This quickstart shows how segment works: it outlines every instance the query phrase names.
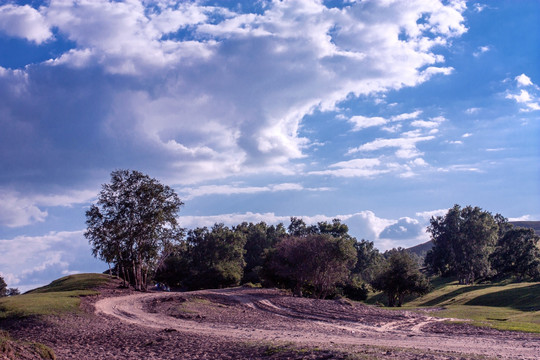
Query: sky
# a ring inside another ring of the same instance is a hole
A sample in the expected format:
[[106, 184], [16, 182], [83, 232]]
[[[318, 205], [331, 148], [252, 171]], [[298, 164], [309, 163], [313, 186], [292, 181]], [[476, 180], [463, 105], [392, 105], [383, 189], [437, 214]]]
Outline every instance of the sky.
[[181, 1], [163, 0], [86, 0], [0, 1], [0, 271], [9, 286], [25, 291], [69, 274], [106, 270], [107, 265], [93, 258], [85, 236], [85, 212], [115, 169], [139, 170], [174, 188], [185, 204], [178, 215], [182, 227], [210, 226], [218, 221], [230, 226], [246, 221], [288, 224], [291, 216], [301, 217], [309, 224], [340, 218], [356, 238], [370, 240], [382, 251], [398, 246], [407, 247], [430, 240], [425, 230], [431, 216], [442, 215], [455, 204], [476, 206], [514, 220], [540, 220], [540, 1], [338, 0]]

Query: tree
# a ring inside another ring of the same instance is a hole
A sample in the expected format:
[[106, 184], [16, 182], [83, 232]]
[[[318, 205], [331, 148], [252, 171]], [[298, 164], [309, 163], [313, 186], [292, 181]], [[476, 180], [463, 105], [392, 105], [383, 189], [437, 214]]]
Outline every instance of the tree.
[[356, 252], [354, 246], [354, 240], [344, 237], [334, 237], [328, 234], [311, 234], [303, 236], [290, 236], [282, 239], [268, 255], [264, 270], [265, 280], [293, 289], [295, 294], [301, 296], [304, 289], [312, 289], [314, 297], [324, 299], [335, 290], [337, 284], [346, 281], [350, 273], [350, 269], [356, 264]]
[[455, 205], [445, 216], [432, 217], [427, 230], [431, 235], [434, 246], [427, 254], [425, 263], [430, 271], [445, 275], [454, 275], [458, 276], [460, 284], [471, 284], [478, 278], [489, 274], [491, 269], [489, 258], [495, 247], [497, 241], [499, 227], [493, 216], [488, 212], [476, 207], [468, 206], [462, 209], [459, 205]]
[[242, 278], [245, 264], [244, 257], [244, 248], [246, 241], [245, 235], [241, 233], [232, 230], [222, 224], [215, 224], [210, 231], [207, 227], [199, 228], [189, 231], [186, 240], [188, 249], [186, 255], [189, 260], [189, 277], [185, 282], [188, 287], [192, 289], [213, 288], [219, 288], [239, 285]]
[[92, 247], [93, 255], [109, 263], [114, 263], [124, 280], [132, 283], [137, 290], [146, 290], [148, 274], [155, 269], [162, 250], [167, 248], [171, 242], [180, 240], [183, 235], [183, 229], [179, 228], [176, 217], [180, 207], [183, 203], [171, 188], [138, 171], [116, 170], [111, 173], [111, 182], [103, 185], [96, 204], [92, 205], [86, 213], [87, 230], [84, 234]]
[[384, 261], [382, 254], [375, 248], [373, 242], [362, 239], [354, 244], [357, 255], [357, 262], [352, 272], [358, 275], [363, 282], [371, 283], [379, 271]]
[[0, 297], [8, 296], [7, 295], [7, 285], [3, 277], [1, 275], [0, 278]]
[[18, 288], [8, 288], [7, 291], [6, 295], [9, 296], [21, 295], [20, 294], [20, 292]]
[[402, 306], [405, 296], [411, 294], [417, 294], [421, 295], [427, 293], [430, 288], [430, 284], [424, 275], [419, 271], [417, 263], [410, 254], [410, 253], [403, 249], [394, 249], [389, 251], [385, 254], [387, 258], [384, 268], [373, 280], [372, 285], [375, 289], [382, 291], [386, 294], [388, 301], [388, 306], [392, 307], [397, 306]]
[[245, 252], [244, 257], [246, 264], [244, 271], [243, 283], [248, 282], [252, 282], [254, 283], [261, 282], [260, 274], [265, 258], [267, 250], [271, 248], [282, 238], [287, 235], [284, 227], [281, 223], [276, 226], [273, 225], [269, 226], [263, 222], [256, 224], [245, 222], [233, 228], [234, 232], [239, 232], [244, 235], [246, 239], [246, 243], [244, 247]]
[[499, 274], [509, 274], [517, 276], [518, 280], [528, 277], [533, 279], [540, 277], [540, 251], [538, 247], [540, 237], [536, 235], [533, 229], [527, 228], [509, 228], [502, 236], [499, 240], [497, 247], [491, 257], [492, 264]]

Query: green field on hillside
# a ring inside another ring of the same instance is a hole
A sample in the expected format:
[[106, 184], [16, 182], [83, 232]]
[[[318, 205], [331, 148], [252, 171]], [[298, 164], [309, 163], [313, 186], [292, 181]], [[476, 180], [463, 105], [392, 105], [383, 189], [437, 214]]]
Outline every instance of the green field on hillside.
[[[433, 280], [434, 290], [426, 295], [411, 300], [405, 303], [403, 309], [419, 309], [432, 308], [441, 309], [437, 311], [430, 311], [430, 316], [435, 316], [456, 319], [462, 319], [476, 326], [486, 326], [502, 330], [514, 330], [540, 333], [540, 282], [530, 282], [512, 283], [508, 281], [494, 284], [461, 285], [451, 279], [442, 279], [438, 278]], [[375, 294], [367, 301], [372, 303], [384, 301], [382, 294]]]
[[78, 274], [65, 277], [54, 281], [49, 285], [30, 291], [25, 294], [2, 298], [0, 300], [0, 319], [11, 318], [18, 318], [32, 316], [59, 314], [78, 311], [80, 303], [80, 297], [98, 294], [95, 288], [111, 280], [107, 275], [97, 274]]

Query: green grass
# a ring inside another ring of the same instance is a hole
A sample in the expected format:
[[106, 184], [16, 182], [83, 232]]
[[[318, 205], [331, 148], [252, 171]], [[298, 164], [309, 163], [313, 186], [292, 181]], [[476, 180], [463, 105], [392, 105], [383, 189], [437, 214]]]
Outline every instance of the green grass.
[[[433, 291], [421, 297], [411, 298], [402, 307], [409, 310], [431, 308], [439, 308], [443, 310], [429, 313], [431, 315], [441, 317], [467, 320], [472, 324], [478, 326], [486, 326], [502, 330], [510, 330], [540, 333], [540, 283], [523, 282], [519, 283], [512, 283], [508, 280], [493, 284], [465, 285], [460, 285], [452, 279], [435, 278], [433, 282]], [[378, 294], [371, 297], [372, 301], [382, 296]]]
[[111, 280], [107, 275], [97, 274], [79, 274], [65, 277], [54, 281], [48, 285], [28, 292], [24, 294], [0, 299], [0, 319], [13, 318], [21, 318], [33, 316], [56, 315], [79, 311], [80, 297], [97, 294], [96, 287]]

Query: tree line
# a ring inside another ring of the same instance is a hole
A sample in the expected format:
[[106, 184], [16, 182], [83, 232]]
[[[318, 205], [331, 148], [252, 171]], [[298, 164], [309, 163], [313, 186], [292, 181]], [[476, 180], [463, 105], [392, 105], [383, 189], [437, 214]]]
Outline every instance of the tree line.
[[519, 281], [525, 279], [536, 280], [540, 279], [540, 252], [539, 245], [540, 237], [530, 228], [513, 227], [504, 216], [498, 214], [494, 215], [478, 207], [454, 205], [444, 216], [433, 217], [427, 230], [430, 234], [434, 247], [426, 254], [425, 263], [430, 273], [445, 276], [456, 276], [461, 284], [471, 284], [478, 280], [485, 279], [494, 279], [512, 275]]
[[[430, 290], [430, 285], [413, 254], [400, 248], [380, 253], [371, 241], [354, 239], [348, 232], [348, 227], [340, 219], [308, 225], [300, 218], [292, 217], [288, 226], [246, 222], [230, 227], [221, 224], [187, 230], [181, 228], [175, 219], [183, 203], [171, 188], [137, 171], [118, 170], [111, 173], [111, 183], [103, 185], [97, 201], [86, 213], [88, 227], [85, 235], [89, 241], [94, 255], [110, 264], [113, 271], [124, 280], [125, 285], [144, 291], [152, 280], [175, 288], [189, 290], [235, 286], [242, 284], [257, 284], [290, 289], [295, 295], [322, 298], [345, 296], [358, 300], [366, 299], [369, 289], [384, 291], [390, 306], [400, 306], [408, 294], [423, 294]], [[459, 276], [460, 282], [469, 283], [480, 277], [492, 274], [494, 269], [501, 273], [516, 273], [520, 277], [538, 276], [538, 239], [525, 230], [512, 228], [502, 216], [494, 216], [477, 208], [467, 207], [463, 209], [456, 205], [446, 216], [432, 218], [428, 229], [435, 245], [425, 259], [426, 271], [436, 274]], [[529, 259], [527, 270], [522, 270], [523, 258]], [[520, 241], [524, 243], [519, 253], [516, 243]]]

